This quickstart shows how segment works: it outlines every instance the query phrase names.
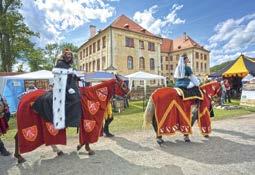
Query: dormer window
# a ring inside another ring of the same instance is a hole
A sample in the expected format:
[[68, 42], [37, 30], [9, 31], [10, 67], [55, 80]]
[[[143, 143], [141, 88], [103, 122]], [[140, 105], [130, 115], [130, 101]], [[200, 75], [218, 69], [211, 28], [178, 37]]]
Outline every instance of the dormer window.
[[141, 29], [141, 32], [145, 33], [146, 30], [145, 29]]
[[126, 23], [124, 26], [124, 28], [128, 29], [129, 28], [129, 24]]

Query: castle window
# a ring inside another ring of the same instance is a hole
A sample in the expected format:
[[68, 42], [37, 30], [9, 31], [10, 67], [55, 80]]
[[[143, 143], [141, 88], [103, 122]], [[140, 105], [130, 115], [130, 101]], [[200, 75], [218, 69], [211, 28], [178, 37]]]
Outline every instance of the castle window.
[[155, 70], [155, 62], [153, 58], [151, 58], [150, 61], [150, 70]]
[[127, 59], [127, 68], [129, 69], [133, 69], [133, 57], [132, 56], [128, 56]]

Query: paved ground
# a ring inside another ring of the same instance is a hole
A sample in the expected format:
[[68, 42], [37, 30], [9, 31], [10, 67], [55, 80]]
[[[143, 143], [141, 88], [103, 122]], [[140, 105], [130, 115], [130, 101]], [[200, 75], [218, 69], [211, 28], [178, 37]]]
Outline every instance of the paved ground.
[[[194, 128], [194, 133], [192, 137], [192, 143], [184, 143], [182, 136], [178, 135], [174, 137], [165, 137], [166, 144], [160, 148], [155, 142], [154, 137], [154, 133], [150, 130], [119, 135], [113, 139], [101, 138], [99, 142], [92, 147], [96, 150], [96, 155], [89, 157], [83, 150], [78, 153], [74, 150], [78, 139], [75, 138], [68, 140], [68, 146], [61, 147], [66, 154], [62, 157], [58, 157], [52, 152], [50, 148], [43, 146], [33, 152], [23, 155], [28, 161], [22, 165], [17, 165], [16, 160], [12, 157], [0, 157], [0, 175], [8, 174], [12, 175], [19, 174], [23, 175], [34, 174], [50, 174], [54, 175], [59, 174], [63, 175], [70, 174], [74, 175], [78, 174], [95, 175], [163, 175], [167, 174], [182, 175], [205, 175], [209, 174], [216, 175], [234, 175], [247, 174], [254, 175], [255, 171], [255, 114], [232, 119], [213, 122], [213, 132], [209, 140], [202, 137], [199, 133], [198, 128]], [[12, 152], [14, 148], [12, 143], [6, 143]]]

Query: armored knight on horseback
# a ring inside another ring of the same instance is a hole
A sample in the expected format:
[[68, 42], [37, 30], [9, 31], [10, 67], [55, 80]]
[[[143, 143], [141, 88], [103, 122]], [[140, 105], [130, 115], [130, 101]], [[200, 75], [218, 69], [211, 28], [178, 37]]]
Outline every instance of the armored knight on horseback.
[[56, 129], [62, 129], [66, 127], [78, 127], [80, 121], [82, 110], [81, 112], [80, 94], [78, 84], [79, 78], [76, 74], [76, 72], [70, 67], [73, 62], [73, 54], [69, 49], [65, 49], [61, 58], [57, 62], [56, 66], [52, 71], [54, 75], [54, 82], [53, 91], [50, 91], [44, 95], [38, 98], [33, 105], [33, 109], [41, 115], [44, 119], [53, 123]]
[[55, 146], [59, 144], [66, 145], [67, 140], [66, 135], [66, 127], [79, 127], [79, 145], [76, 147], [78, 152], [85, 144], [85, 149], [90, 156], [96, 153], [90, 148], [90, 144], [96, 143], [98, 141], [102, 128], [105, 110], [110, 99], [115, 95], [123, 96], [128, 94], [129, 90], [122, 79], [117, 74], [114, 79], [105, 81], [97, 85], [89, 87], [78, 87], [79, 78], [71, 66], [73, 62], [73, 55], [69, 49], [65, 49], [61, 58], [57, 63], [53, 70], [54, 77], [52, 90], [47, 91], [42, 89], [37, 90], [24, 95], [19, 103], [17, 113], [17, 133], [15, 137], [15, 152], [14, 156], [18, 159], [18, 163], [22, 163], [26, 160], [20, 155], [32, 151], [44, 144], [52, 147], [53, 151], [60, 155], [64, 153]]

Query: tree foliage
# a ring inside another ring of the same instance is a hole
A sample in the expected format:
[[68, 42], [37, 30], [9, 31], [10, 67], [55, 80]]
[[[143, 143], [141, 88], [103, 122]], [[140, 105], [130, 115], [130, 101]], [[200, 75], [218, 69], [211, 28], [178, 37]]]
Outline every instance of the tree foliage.
[[69, 48], [74, 54], [74, 65], [77, 65], [77, 55], [78, 47], [74, 45], [71, 43], [62, 43], [60, 44], [54, 43], [52, 44], [48, 44], [45, 46], [44, 53], [44, 57], [45, 63], [44, 68], [50, 70], [53, 68], [56, 63], [57, 59], [59, 59], [62, 53], [62, 52], [65, 48]]
[[24, 19], [18, 10], [20, 9], [22, 4], [20, 0], [0, 0], [0, 45], [1, 71], [5, 71], [8, 72], [12, 71], [12, 66], [16, 63], [16, 59], [18, 58], [27, 57], [28, 54], [34, 49], [34, 45], [30, 40], [31, 37], [34, 36], [38, 37], [39, 35], [35, 33], [28, 28], [24, 22]]

